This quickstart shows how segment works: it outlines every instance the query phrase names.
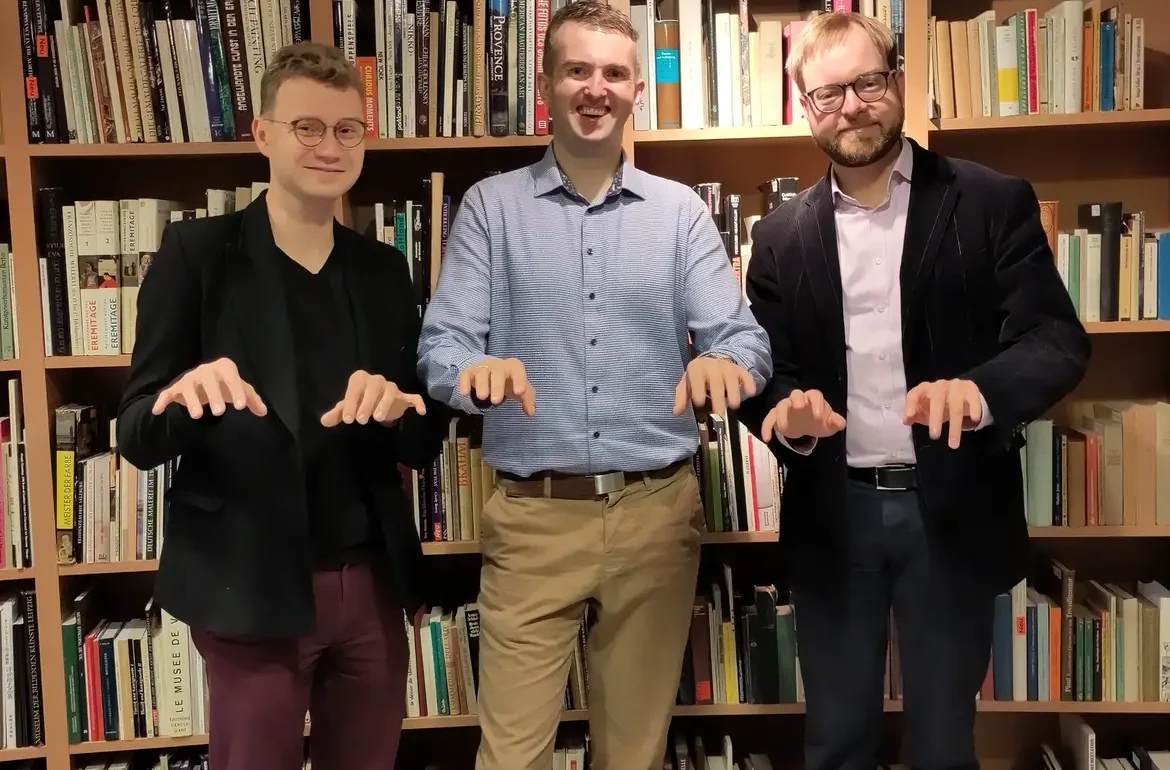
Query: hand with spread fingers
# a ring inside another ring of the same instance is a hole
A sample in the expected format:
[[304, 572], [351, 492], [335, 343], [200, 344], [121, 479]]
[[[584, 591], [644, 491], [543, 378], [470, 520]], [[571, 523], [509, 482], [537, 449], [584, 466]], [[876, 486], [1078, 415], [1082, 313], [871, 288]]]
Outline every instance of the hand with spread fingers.
[[464, 368], [459, 375], [458, 391], [463, 395], [496, 405], [502, 403], [504, 399], [511, 399], [519, 402], [525, 414], [531, 416], [535, 415], [535, 393], [527, 378], [525, 367], [521, 361], [515, 358], [504, 359], [489, 356]]
[[728, 408], [738, 409], [744, 396], [754, 396], [757, 388], [750, 373], [730, 359], [705, 355], [694, 358], [688, 365], [675, 390], [674, 414], [679, 415], [686, 409], [688, 400], [697, 410], [706, 407], [713, 413], [725, 415]]
[[826, 438], [844, 429], [846, 422], [844, 417], [834, 411], [818, 390], [793, 390], [766, 415], [761, 425], [761, 437], [765, 443], [770, 442], [774, 436], [794, 440], [804, 438]]
[[203, 416], [203, 407], [207, 406], [213, 415], [218, 416], [225, 412], [228, 400], [236, 410], [247, 410], [258, 416], [267, 415], [267, 407], [251, 384], [242, 379], [234, 362], [226, 357], [200, 365], [190, 370], [158, 394], [152, 408], [152, 414], [161, 415], [169, 404], [175, 403], [184, 406], [193, 420]]
[[389, 381], [383, 376], [359, 370], [350, 375], [345, 396], [331, 409], [320, 418], [323, 426], [332, 427], [342, 423], [366, 424], [371, 417], [378, 423], [387, 424], [395, 423], [409, 408], [421, 415], [426, 413], [425, 403], [420, 395], [402, 392], [394, 382]]
[[948, 445], [952, 448], [958, 448], [963, 430], [978, 428], [983, 419], [983, 399], [977, 386], [970, 380], [954, 379], [920, 383], [907, 393], [904, 421], [906, 425], [919, 424], [928, 426], [930, 437], [935, 440], [941, 437], [943, 422], [948, 423]]

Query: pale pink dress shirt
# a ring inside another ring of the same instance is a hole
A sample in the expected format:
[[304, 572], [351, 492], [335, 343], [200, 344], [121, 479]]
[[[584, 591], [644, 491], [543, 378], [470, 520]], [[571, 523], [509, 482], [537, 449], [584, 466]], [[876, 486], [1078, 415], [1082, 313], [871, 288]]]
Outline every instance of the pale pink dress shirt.
[[[848, 388], [846, 410], [846, 464], [857, 468], [916, 462], [910, 427], [903, 423], [907, 394], [901, 332], [901, 292], [900, 273], [913, 170], [913, 149], [904, 138], [883, 202], [870, 208], [838, 189], [835, 175], [830, 175], [842, 288]], [[816, 446], [800, 441], [795, 448], [803, 454]], [[991, 421], [984, 401], [980, 429]]]

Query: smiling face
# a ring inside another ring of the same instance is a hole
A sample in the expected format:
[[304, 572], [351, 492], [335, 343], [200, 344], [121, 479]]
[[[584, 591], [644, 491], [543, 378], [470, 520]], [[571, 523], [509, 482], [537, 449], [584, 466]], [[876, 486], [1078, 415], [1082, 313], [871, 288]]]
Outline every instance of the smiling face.
[[537, 80], [540, 92], [547, 105], [558, 143], [571, 145], [574, 154], [587, 155], [608, 152], [621, 145], [623, 128], [645, 86], [637, 71], [637, 48], [635, 40], [626, 34], [597, 27], [583, 21], [567, 20], [550, 35], [551, 46], [546, 48], [546, 65]]
[[[813, 137], [822, 150], [838, 165], [848, 167], [865, 166], [880, 160], [899, 144], [904, 121], [904, 75], [892, 67], [884, 54], [861, 26], [852, 23], [841, 37], [818, 47], [804, 61], [801, 69], [804, 87], [801, 98]], [[844, 98], [840, 99], [840, 89], [844, 85]]]
[[253, 134], [261, 151], [270, 160], [270, 185], [280, 185], [285, 191], [301, 200], [324, 201], [336, 200], [350, 190], [360, 174], [364, 159], [364, 143], [359, 142], [353, 147], [347, 147], [338, 139], [338, 135], [348, 143], [358, 138], [363, 131], [363, 99], [356, 89], [325, 84], [304, 76], [293, 76], [280, 83], [270, 106], [253, 124]]

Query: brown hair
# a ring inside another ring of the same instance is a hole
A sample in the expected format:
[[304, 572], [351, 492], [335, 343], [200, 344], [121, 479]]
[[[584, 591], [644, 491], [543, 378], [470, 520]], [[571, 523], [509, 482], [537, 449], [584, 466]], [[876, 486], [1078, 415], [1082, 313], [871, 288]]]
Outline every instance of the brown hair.
[[876, 19], [854, 12], [821, 12], [811, 18], [805, 28], [793, 43], [786, 64], [786, 72], [796, 83], [803, 93], [804, 87], [802, 70], [805, 63], [826, 48], [841, 42], [853, 28], [859, 27], [864, 31], [883, 57], [889, 69], [894, 70], [898, 68], [898, 58], [894, 36], [889, 27]]
[[311, 41], [303, 41], [281, 47], [267, 66], [261, 81], [260, 114], [269, 114], [273, 108], [279, 87], [290, 78], [302, 77], [340, 90], [353, 89], [362, 95], [363, 87], [361, 79], [355, 67], [338, 48]]
[[552, 17], [546, 30], [542, 68], [545, 74], [549, 76], [553, 74], [556, 57], [553, 42], [556, 33], [565, 23], [574, 22], [590, 28], [623, 35], [636, 43], [638, 39], [638, 34], [627, 14], [601, 0], [574, 0], [557, 11]]

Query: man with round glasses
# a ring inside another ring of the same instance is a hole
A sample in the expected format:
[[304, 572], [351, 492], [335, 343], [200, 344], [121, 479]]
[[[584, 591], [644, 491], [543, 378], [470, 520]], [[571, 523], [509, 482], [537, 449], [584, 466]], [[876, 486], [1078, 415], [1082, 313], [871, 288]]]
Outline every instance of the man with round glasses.
[[154, 594], [169, 639], [171, 617], [186, 624], [205, 664], [210, 696], [210, 762], [219, 770], [301, 770], [306, 710], [312, 715], [311, 760], [317, 770], [393, 769], [404, 711], [408, 653], [404, 619], [420, 607], [422, 552], [397, 465], [425, 469], [440, 451], [446, 408], [426, 396], [416, 376], [416, 353], [420, 322], [404, 254], [339, 225], [333, 213], [362, 170], [364, 135], [362, 85], [357, 71], [336, 48], [305, 41], [279, 50], [262, 78], [260, 107], [252, 132], [270, 167], [270, 187], [241, 212], [169, 224], [138, 298], [137, 334], [128, 381], [118, 412], [118, 447], [125, 460], [142, 470], [165, 466], [172, 479], [165, 493], [166, 536]]
[[832, 162], [824, 177], [754, 225], [746, 294], [770, 341], [775, 374], [762, 394], [746, 402], [739, 415], [787, 465], [780, 528], [807, 705], [805, 759], [809, 770], [873, 767], [878, 764], [889, 645], [895, 639], [904, 703], [902, 762], [922, 769], [977, 767], [973, 738], [976, 698], [989, 667], [994, 599], [1024, 578], [1028, 554], [1020, 455], [1024, 427], [1073, 390], [1083, 376], [1091, 346], [1058, 273], [1040, 218], [1037, 197], [1027, 182], [969, 162], [940, 156], [903, 137], [905, 84], [889, 28], [857, 13], [827, 13], [813, 19], [791, 49], [786, 68], [798, 87], [813, 138]]

